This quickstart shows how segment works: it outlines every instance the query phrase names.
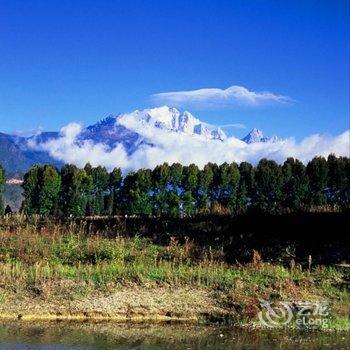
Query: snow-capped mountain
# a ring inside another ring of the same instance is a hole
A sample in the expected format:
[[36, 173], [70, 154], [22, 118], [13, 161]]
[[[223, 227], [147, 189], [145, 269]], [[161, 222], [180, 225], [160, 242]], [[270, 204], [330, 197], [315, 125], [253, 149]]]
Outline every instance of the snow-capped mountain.
[[[131, 113], [115, 115], [110, 115], [96, 123], [83, 129], [76, 140], [81, 141], [91, 140], [95, 143], [102, 143], [112, 147], [119, 143], [123, 145], [130, 154], [141, 144], [152, 145], [152, 140], [147, 139], [141, 135], [140, 130], [147, 128], [153, 128], [171, 132], [181, 133], [194, 136], [200, 137], [207, 140], [224, 140], [228, 137], [221, 128], [213, 126], [201, 121], [186, 110], [182, 114], [178, 109], [165, 106], [161, 107], [142, 110], [137, 110]], [[264, 136], [263, 132], [256, 128], [254, 128], [241, 140], [248, 144], [260, 142], [276, 142], [280, 139], [276, 136], [270, 137]], [[44, 142], [50, 139], [59, 137], [59, 133], [55, 132], [44, 132], [30, 138], [35, 140], [39, 143]]]
[[279, 140], [277, 136], [274, 136], [270, 138], [266, 136], [264, 136], [262, 131], [256, 128], [253, 128], [245, 137], [241, 139], [243, 141], [248, 144], [263, 142], [276, 142]]
[[[180, 133], [201, 138], [205, 140], [224, 140], [227, 136], [221, 129], [202, 122], [187, 111], [182, 113], [175, 108], [164, 106], [163, 107], [141, 110], [137, 110], [131, 113], [115, 115], [110, 115], [106, 118], [82, 130], [77, 139], [78, 142], [83, 142], [89, 140], [95, 143], [102, 143], [112, 148], [118, 144], [122, 144], [129, 155], [142, 145], [153, 145], [153, 138], [148, 138], [143, 135], [143, 131], [146, 129], [164, 130], [163, 131]], [[43, 138], [42, 134], [37, 137]]]
[[[129, 156], [142, 147], [157, 147], [160, 139], [167, 139], [167, 132], [172, 135], [172, 141], [178, 134], [188, 138], [187, 144], [192, 137], [195, 142], [214, 142], [216, 146], [227, 138], [224, 132], [219, 128], [203, 122], [187, 111], [181, 112], [175, 108], [165, 106], [156, 108], [135, 111], [131, 113], [111, 115], [104, 119], [79, 131], [72, 142], [81, 148], [87, 143], [94, 145], [100, 144], [111, 151], [121, 144]], [[57, 159], [52, 151], [50, 141], [65, 142], [61, 139], [65, 137], [64, 132], [43, 132], [30, 137], [23, 137], [0, 134], [0, 161], [10, 172], [25, 171], [32, 165], [36, 163], [40, 164], [51, 163], [58, 166], [62, 164], [62, 159]], [[233, 138], [237, 142], [244, 142], [248, 144], [259, 142], [273, 142], [278, 139], [265, 137], [259, 129], [253, 129], [248, 135], [241, 140]]]
[[124, 126], [118, 122], [122, 115], [115, 116], [109, 115], [108, 117], [82, 130], [82, 131], [78, 136], [78, 142], [91, 141], [96, 144], [99, 143], [105, 144], [111, 148], [115, 147], [118, 144], [122, 144], [129, 154], [135, 151], [140, 145], [145, 143], [150, 144], [141, 135], [134, 131]]
[[129, 154], [136, 150], [142, 144], [152, 145], [152, 139], [148, 139], [143, 136], [141, 131], [147, 128], [179, 133], [190, 135], [196, 135], [204, 139], [211, 140], [222, 140], [226, 139], [226, 135], [221, 129], [202, 122], [187, 111], [182, 113], [175, 108], [164, 106], [158, 108], [139, 110], [127, 114], [111, 115], [95, 124], [83, 129], [78, 138], [79, 141], [91, 140], [95, 143], [102, 143], [107, 145], [111, 148], [118, 144], [122, 144]]
[[132, 113], [118, 116], [116, 119], [116, 125], [125, 125], [124, 121], [127, 117], [129, 125], [139, 126], [154, 127], [159, 129], [192, 135], [198, 135], [206, 139], [223, 140], [227, 137], [225, 134], [220, 128], [212, 126], [206, 123], [202, 122], [187, 111], [181, 112], [175, 108], [171, 108], [167, 106], [139, 111], [137, 110]]

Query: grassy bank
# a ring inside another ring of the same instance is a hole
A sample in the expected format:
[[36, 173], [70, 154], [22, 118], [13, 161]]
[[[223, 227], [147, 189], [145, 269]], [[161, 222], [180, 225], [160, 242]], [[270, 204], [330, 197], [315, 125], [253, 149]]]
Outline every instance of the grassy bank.
[[118, 320], [135, 319], [148, 319], [159, 320], [168, 319], [214, 321], [228, 321], [241, 324], [251, 324], [257, 321], [259, 309], [259, 299], [298, 301], [326, 301], [330, 303], [330, 326], [334, 329], [350, 329], [349, 315], [350, 311], [349, 282], [346, 269], [342, 271], [333, 267], [317, 267], [305, 271], [299, 266], [286, 267], [264, 263], [256, 252], [251, 263], [244, 265], [230, 265], [226, 263], [222, 249], [198, 248], [190, 240], [181, 245], [171, 238], [166, 246], [155, 245], [148, 239], [137, 237], [130, 238], [120, 237], [110, 239], [100, 235], [88, 236], [83, 234], [79, 227], [66, 227], [55, 225], [39, 228], [35, 224], [11, 226], [2, 225], [0, 229], [0, 317], [41, 318], [109, 318]]

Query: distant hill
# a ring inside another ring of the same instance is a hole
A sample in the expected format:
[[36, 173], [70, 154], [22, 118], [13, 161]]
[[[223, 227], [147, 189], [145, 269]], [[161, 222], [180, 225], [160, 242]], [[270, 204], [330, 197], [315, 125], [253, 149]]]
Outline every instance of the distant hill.
[[23, 198], [22, 193], [23, 191], [21, 185], [17, 184], [6, 184], [4, 194], [5, 205], [9, 205], [11, 208], [13, 212], [17, 212], [20, 210]]
[[5, 168], [7, 177], [21, 177], [32, 165], [37, 164], [42, 164], [49, 163], [58, 166], [62, 163], [54, 159], [46, 152], [35, 150], [28, 147], [28, 139], [23, 137], [19, 137], [17, 136], [0, 133], [0, 164]]

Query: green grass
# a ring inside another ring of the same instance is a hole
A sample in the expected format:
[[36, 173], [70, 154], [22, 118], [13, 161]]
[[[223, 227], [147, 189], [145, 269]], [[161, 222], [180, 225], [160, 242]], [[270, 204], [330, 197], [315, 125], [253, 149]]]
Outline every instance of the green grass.
[[328, 324], [328, 328], [331, 330], [350, 330], [350, 316], [338, 316], [334, 315], [334, 316], [330, 318]]
[[20, 222], [10, 226], [0, 226], [0, 304], [4, 299], [8, 291], [17, 293], [26, 292], [34, 292], [40, 294], [51, 282], [70, 281], [71, 285], [67, 298], [78, 298], [92, 290], [104, 290], [113, 286], [133, 283], [142, 286], [150, 283], [154, 285], [161, 284], [176, 286], [191, 286], [209, 289], [215, 293], [225, 293], [225, 302], [229, 307], [234, 303], [242, 304], [242, 319], [251, 317], [249, 311], [252, 304], [258, 305], [258, 299], [273, 300], [327, 300], [332, 306], [333, 313], [330, 322], [332, 328], [337, 329], [349, 328], [350, 297], [348, 278], [345, 273], [332, 267], [317, 267], [309, 271], [297, 266], [293, 269], [261, 262], [244, 265], [230, 265], [225, 262], [221, 249], [199, 248], [189, 241], [182, 245], [172, 238], [167, 246], [156, 245], [148, 239], [137, 237], [129, 238], [117, 237], [112, 239], [97, 235], [91, 236], [83, 234], [79, 227], [66, 227], [54, 225], [38, 228], [35, 223], [28, 225]]
[[0, 274], [3, 281], [7, 280], [28, 285], [52, 278], [69, 279], [94, 283], [98, 285], [122, 282], [128, 280], [140, 283], [151, 281], [174, 284], [202, 285], [211, 287], [234, 288], [241, 283], [249, 282], [247, 290], [259, 292], [272, 286], [277, 290], [284, 291], [286, 282], [303, 287], [312, 287], [317, 286], [326, 295], [332, 297], [345, 297], [340, 291], [345, 290], [344, 275], [332, 267], [320, 267], [315, 269], [310, 273], [297, 267], [292, 270], [283, 266], [266, 264], [262, 263], [257, 265], [249, 264], [245, 266], [231, 265], [226, 264], [220, 254], [211, 250], [210, 254], [204, 248], [198, 249], [192, 242], [187, 242], [183, 245], [178, 244], [175, 240], [171, 240], [168, 246], [162, 246], [154, 244], [148, 239], [138, 237], [130, 238], [119, 237], [112, 239], [99, 236], [89, 236], [73, 232], [61, 233], [60, 228], [55, 227], [39, 232], [25, 228], [10, 232], [6, 230], [0, 230]]

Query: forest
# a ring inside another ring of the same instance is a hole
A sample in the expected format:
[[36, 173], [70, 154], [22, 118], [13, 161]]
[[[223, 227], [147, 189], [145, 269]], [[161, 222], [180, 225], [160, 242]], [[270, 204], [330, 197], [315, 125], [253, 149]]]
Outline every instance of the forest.
[[[176, 163], [170, 165], [165, 163], [152, 169], [143, 169], [123, 175], [121, 169], [116, 168], [109, 172], [102, 166], [92, 167], [89, 163], [82, 169], [70, 164], [58, 169], [50, 165], [35, 165], [24, 175], [23, 190], [23, 201], [21, 211], [27, 214], [38, 214], [42, 216], [69, 216], [74, 217], [124, 215], [182, 217], [192, 217], [198, 215], [215, 215], [220, 214], [233, 215], [255, 209], [270, 213], [280, 213], [291, 211], [308, 210], [313, 207], [317, 210], [326, 210], [330, 208], [341, 210], [350, 208], [350, 158], [329, 155], [327, 159], [323, 157], [315, 157], [305, 165], [297, 159], [289, 158], [282, 164], [266, 159], [261, 159], [255, 167], [248, 162], [219, 164], [208, 163], [200, 170], [194, 163], [187, 166]], [[0, 195], [3, 191], [5, 180], [5, 172], [0, 165]], [[5, 209], [1, 200], [0, 209], [3, 213]]]

